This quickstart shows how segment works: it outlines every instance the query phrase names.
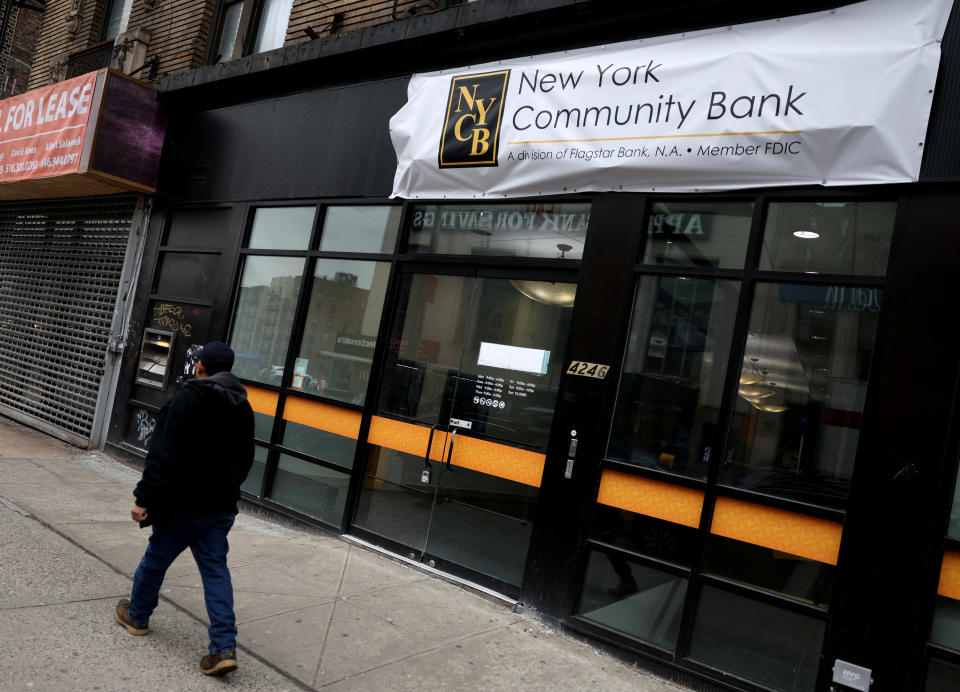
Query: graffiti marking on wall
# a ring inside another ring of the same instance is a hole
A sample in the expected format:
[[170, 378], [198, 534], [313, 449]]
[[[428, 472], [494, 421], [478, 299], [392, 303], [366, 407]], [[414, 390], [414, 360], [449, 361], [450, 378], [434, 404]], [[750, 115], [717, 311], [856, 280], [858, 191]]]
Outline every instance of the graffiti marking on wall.
[[152, 435], [157, 423], [156, 418], [146, 410], [142, 409], [138, 409], [136, 413], [137, 440], [145, 447], [149, 446]]
[[160, 303], [153, 307], [153, 323], [158, 326], [166, 328], [179, 333], [186, 337], [192, 337], [192, 324], [186, 322], [184, 318], [183, 307], [178, 305], [166, 303]]

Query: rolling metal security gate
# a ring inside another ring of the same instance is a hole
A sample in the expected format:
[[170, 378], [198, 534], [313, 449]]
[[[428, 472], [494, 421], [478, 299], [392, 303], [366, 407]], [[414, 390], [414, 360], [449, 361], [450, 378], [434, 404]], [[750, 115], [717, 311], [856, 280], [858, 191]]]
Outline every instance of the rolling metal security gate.
[[93, 428], [132, 222], [137, 202], [136, 194], [75, 200], [0, 204], [0, 413], [89, 440]]

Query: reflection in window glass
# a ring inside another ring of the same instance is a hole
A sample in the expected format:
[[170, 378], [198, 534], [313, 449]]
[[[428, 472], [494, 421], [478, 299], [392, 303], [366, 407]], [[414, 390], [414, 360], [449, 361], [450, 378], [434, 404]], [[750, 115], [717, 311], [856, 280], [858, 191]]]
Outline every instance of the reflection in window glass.
[[690, 527], [598, 503], [595, 509], [591, 537], [595, 540], [614, 545], [661, 560], [689, 566], [695, 563], [697, 552], [697, 531]]
[[303, 337], [291, 384], [308, 393], [316, 393], [345, 402], [363, 404], [369, 381], [369, 373], [375, 347], [390, 268], [389, 262], [318, 259], [316, 265]]
[[244, 264], [231, 333], [230, 344], [236, 355], [233, 371], [238, 377], [273, 385], [281, 385], [284, 362], [304, 267], [304, 258], [248, 256]]
[[238, 0], [224, 5], [220, 38], [217, 57], [215, 56], [215, 63], [227, 62], [232, 59], [234, 51], [243, 5], [242, 0]]
[[933, 625], [930, 640], [934, 643], [956, 650], [960, 652], [960, 602], [937, 594]]
[[286, 448], [305, 453], [319, 458], [327, 462], [350, 468], [352, 468], [357, 441], [353, 438], [345, 437], [316, 428], [301, 424], [287, 421], [285, 425], [282, 444]]
[[796, 556], [767, 548], [717, 536], [711, 534], [710, 540], [708, 570], [731, 579], [823, 607], [828, 606], [834, 579], [835, 568], [831, 565]]
[[772, 689], [788, 691], [814, 690], [825, 628], [824, 621], [705, 585], [702, 593], [694, 626], [689, 655], [691, 659], [721, 670], [728, 671]]
[[672, 651], [676, 644], [687, 586], [687, 579], [628, 561], [618, 553], [591, 551], [578, 612], [584, 618], [649, 643]]
[[409, 243], [409, 251], [420, 253], [455, 254], [581, 259], [590, 215], [590, 204], [550, 203], [483, 205], [418, 205], [414, 211]]
[[254, 462], [247, 477], [241, 486], [241, 490], [257, 496], [260, 495], [261, 488], [267, 460], [268, 448], [257, 445], [255, 448]]
[[359, 500], [353, 523], [368, 531], [391, 539], [417, 550], [423, 550], [430, 521], [437, 484], [434, 478], [429, 486], [421, 482], [421, 475], [425, 467], [423, 456], [404, 453], [384, 447], [369, 445], [369, 457]]
[[395, 247], [401, 213], [401, 206], [331, 206], [326, 209], [320, 245], [320, 251], [333, 251], [375, 253], [392, 253]]
[[609, 458], [699, 478], [707, 477], [739, 292], [739, 283], [731, 281], [644, 276], [639, 286], [607, 454]]
[[951, 537], [960, 539], [960, 474], [958, 474], [958, 478], [955, 486], [952, 506], [948, 526], [947, 535]]
[[431, 554], [519, 587], [522, 582], [533, 525], [538, 490], [533, 487], [455, 465], [436, 465], [437, 495], [432, 514], [426, 549]]
[[314, 207], [276, 207], [274, 208], [259, 208], [255, 210], [254, 220], [248, 247], [255, 249], [276, 249], [307, 250], [309, 243], [316, 211]]
[[259, 53], [279, 48], [284, 45], [288, 23], [292, 6], [292, 0], [265, 0], [261, 14], [260, 26], [257, 35], [254, 52]]
[[[272, 432], [274, 421], [274, 416], [254, 411], [255, 433], [255, 438], [267, 442], [271, 441]], [[234, 366], [234, 373], [238, 369]]]
[[723, 482], [757, 491], [835, 507], [844, 507], [857, 448], [868, 377], [882, 296], [882, 289], [759, 283], [756, 289], [735, 408], [731, 439], [723, 475]]
[[761, 269], [770, 270], [881, 276], [885, 274], [892, 236], [896, 202], [791, 202], [787, 203], [771, 203], [768, 208], [760, 265]]
[[269, 497], [278, 503], [318, 518], [331, 524], [340, 525], [345, 505], [349, 480], [349, 475], [281, 453]]
[[647, 238], [643, 259], [645, 264], [697, 266], [728, 268], [743, 268], [753, 212], [753, 202], [694, 202], [679, 200], [652, 203], [647, 223]]
[[928, 662], [927, 678], [924, 692], [956, 692], [960, 687], [960, 665], [940, 660], [932, 657]]
[[[390, 343], [380, 405], [382, 412], [422, 422], [445, 424], [452, 417], [469, 424], [470, 434], [521, 444], [544, 450], [549, 436], [559, 381], [562, 375], [563, 348], [569, 328], [576, 288], [573, 284], [419, 274], [406, 277]], [[532, 355], [537, 357], [536, 368], [526, 358]]]
[[105, 41], [117, 38], [121, 31], [125, 29], [126, 21], [124, 21], [124, 10], [125, 4], [124, 0], [108, 0], [104, 33], [103, 40]]

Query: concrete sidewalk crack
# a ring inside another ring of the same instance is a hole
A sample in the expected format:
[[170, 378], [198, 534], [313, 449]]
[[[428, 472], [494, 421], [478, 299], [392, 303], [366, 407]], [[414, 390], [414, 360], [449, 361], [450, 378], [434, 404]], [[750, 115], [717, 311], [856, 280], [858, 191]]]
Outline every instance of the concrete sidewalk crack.
[[309, 608], [331, 604], [333, 599], [323, 602], [311, 603], [297, 608], [257, 618], [246, 620], [237, 620], [237, 625], [247, 625], [259, 622], [273, 618], [292, 614]]
[[31, 513], [15, 504], [14, 502], [2, 495], [0, 495], [0, 505], [25, 517], [33, 517]]
[[0, 612], [5, 612], [23, 610], [34, 608], [45, 608], [54, 606], [101, 601], [109, 601], [115, 599], [119, 599], [129, 595], [128, 593], [119, 593], [121, 594], [93, 596], [67, 600], [60, 600], [12, 606], [0, 606]]
[[347, 568], [354, 550], [354, 546], [348, 546], [347, 552], [344, 558], [343, 565], [337, 587], [336, 596], [334, 600], [327, 626], [324, 632], [323, 641], [315, 670], [311, 682], [314, 688], [316, 688], [316, 681], [321, 673], [328, 640], [332, 624], [336, 616], [338, 603], [343, 600], [340, 596]]
[[450, 646], [455, 646], [474, 638], [482, 636], [501, 629], [505, 629], [515, 623], [510, 623], [506, 625], [499, 625], [444, 642], [435, 645], [414, 653], [400, 656], [394, 659], [382, 662], [367, 669], [351, 673], [335, 680], [329, 681], [318, 687], [316, 676], [314, 680], [314, 688], [321, 689], [336, 684], [348, 678], [355, 678], [396, 664], [407, 660], [430, 654]]
[[[132, 577], [68, 535], [59, 530], [53, 525], [35, 515], [27, 515], [31, 519], [107, 567], [114, 572], [132, 583]], [[285, 679], [296, 688], [312, 692], [315, 688], [305, 684], [295, 677], [249, 647], [238, 642], [237, 650], [256, 660]], [[161, 593], [159, 598], [206, 629], [207, 625], [205, 620]]]

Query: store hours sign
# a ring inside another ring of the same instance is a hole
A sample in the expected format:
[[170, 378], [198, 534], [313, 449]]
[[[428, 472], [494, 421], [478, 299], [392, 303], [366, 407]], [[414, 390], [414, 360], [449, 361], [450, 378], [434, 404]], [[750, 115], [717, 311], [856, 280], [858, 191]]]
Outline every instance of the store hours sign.
[[672, 36], [652, 38], [453, 71], [413, 76], [408, 89], [408, 103], [391, 119], [391, 134], [398, 157], [393, 195], [410, 198], [527, 196], [592, 190], [697, 191], [806, 184], [845, 185], [913, 181], [918, 177], [939, 62], [939, 45], [952, 0], [869, 0], [834, 10]]

